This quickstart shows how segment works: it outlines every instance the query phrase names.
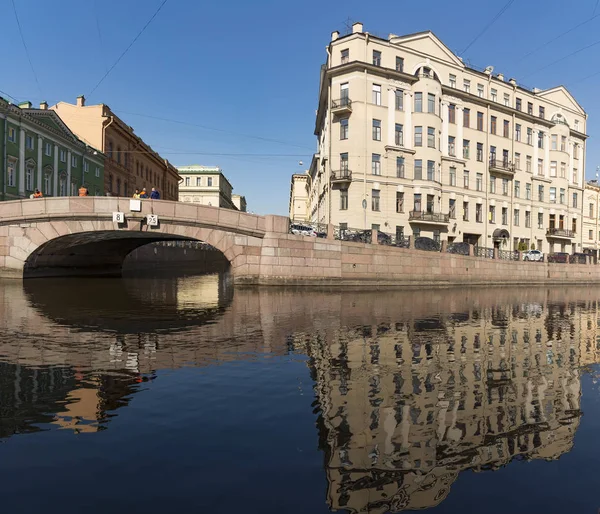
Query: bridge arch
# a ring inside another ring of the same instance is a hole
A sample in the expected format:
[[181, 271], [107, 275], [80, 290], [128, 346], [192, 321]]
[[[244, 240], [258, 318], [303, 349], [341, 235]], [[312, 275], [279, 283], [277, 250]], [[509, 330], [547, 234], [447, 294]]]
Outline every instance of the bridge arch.
[[[130, 211], [130, 199], [111, 197], [63, 197], [3, 202], [0, 206], [0, 259], [3, 275], [26, 276], [91, 275], [120, 273], [122, 263], [126, 256], [136, 248], [152, 242], [165, 240], [186, 241], [203, 241], [220, 250], [230, 263], [233, 276], [247, 277], [255, 271], [257, 275], [266, 223], [264, 217], [225, 209], [164, 201], [143, 200], [141, 212]], [[158, 215], [159, 225], [154, 227], [148, 226], [146, 217], [151, 214]], [[113, 212], [122, 212], [126, 215], [124, 223], [113, 222]], [[256, 267], [249, 266], [256, 261]]]

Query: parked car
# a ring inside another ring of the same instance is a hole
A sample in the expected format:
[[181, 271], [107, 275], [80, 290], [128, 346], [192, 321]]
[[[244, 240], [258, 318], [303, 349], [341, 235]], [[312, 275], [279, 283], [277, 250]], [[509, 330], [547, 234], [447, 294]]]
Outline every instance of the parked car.
[[313, 227], [308, 225], [292, 224], [290, 227], [290, 232], [295, 235], [301, 235], [306, 236], [317, 237], [317, 234]]
[[544, 260], [544, 255], [541, 251], [537, 250], [530, 250], [523, 253], [523, 260], [526, 261], [534, 261], [543, 262]]
[[565, 263], [569, 262], [569, 260], [570, 254], [563, 252], [560, 252], [556, 253], [550, 254], [546, 257], [548, 262], [561, 263]]

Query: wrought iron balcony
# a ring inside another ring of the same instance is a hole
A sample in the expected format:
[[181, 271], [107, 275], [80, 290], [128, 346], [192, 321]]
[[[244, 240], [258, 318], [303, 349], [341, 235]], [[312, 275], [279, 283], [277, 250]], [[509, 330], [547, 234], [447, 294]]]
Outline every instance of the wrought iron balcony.
[[558, 238], [568, 238], [568, 239], [576, 237], [576, 233], [574, 231], [565, 229], [557, 228], [548, 228], [546, 234], [546, 236]]
[[445, 224], [449, 223], [449, 214], [428, 212], [424, 211], [409, 211], [409, 221], [417, 222], [430, 223], [438, 223]]
[[332, 114], [343, 114], [352, 112], [352, 102], [350, 98], [346, 97], [341, 98], [336, 100], [332, 100], [331, 108]]
[[346, 168], [341, 170], [333, 171], [331, 173], [331, 180], [332, 184], [335, 183], [343, 183], [352, 181], [352, 172]]
[[515, 173], [515, 168], [514, 164], [504, 159], [500, 159], [490, 158], [489, 163], [489, 170], [495, 172], [511, 174], [511, 175]]

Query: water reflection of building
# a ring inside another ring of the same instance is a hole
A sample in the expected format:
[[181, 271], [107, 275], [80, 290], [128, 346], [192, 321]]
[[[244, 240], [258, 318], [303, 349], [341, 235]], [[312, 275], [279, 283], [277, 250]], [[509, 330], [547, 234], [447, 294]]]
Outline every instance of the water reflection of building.
[[320, 443], [325, 455], [329, 504], [334, 509], [374, 513], [426, 508], [439, 504], [447, 495], [459, 472], [466, 469], [478, 471], [499, 468], [514, 459], [556, 459], [570, 450], [580, 417], [580, 391], [579, 370], [582, 354], [580, 344], [586, 344], [596, 329], [587, 322], [597, 313], [595, 302], [581, 305], [553, 304], [503, 305], [471, 309], [462, 313], [411, 319], [341, 330], [325, 341], [319, 336], [296, 337], [295, 348], [309, 356], [320, 408]]

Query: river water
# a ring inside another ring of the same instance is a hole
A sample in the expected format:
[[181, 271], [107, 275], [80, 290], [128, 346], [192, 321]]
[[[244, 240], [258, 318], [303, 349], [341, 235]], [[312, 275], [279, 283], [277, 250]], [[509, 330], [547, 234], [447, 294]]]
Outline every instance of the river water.
[[124, 512], [379, 513], [426, 509], [435, 513], [599, 512], [600, 502], [598, 465], [600, 461], [599, 321], [600, 295], [594, 288], [457, 289], [417, 291], [234, 289], [227, 274], [182, 277], [74, 280], [55, 279], [0, 283], [0, 467], [2, 508], [6, 513], [84, 511], [88, 513]]

